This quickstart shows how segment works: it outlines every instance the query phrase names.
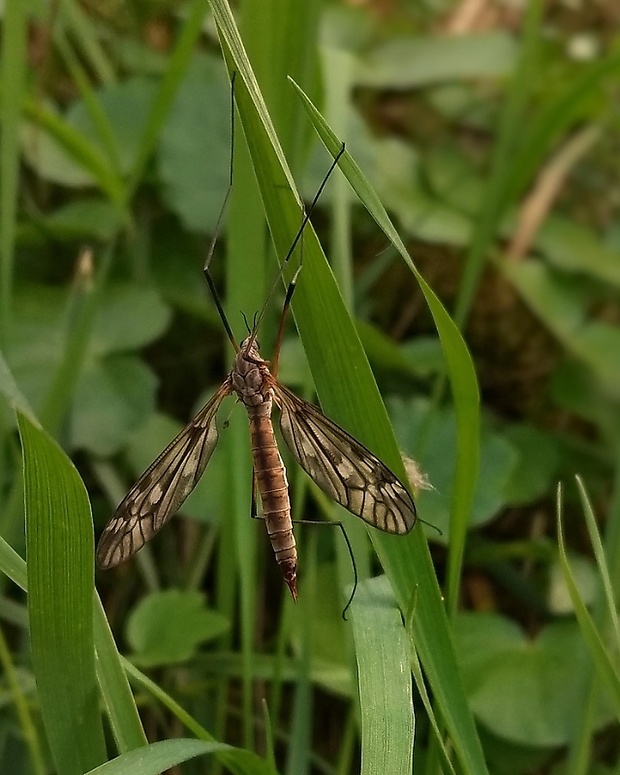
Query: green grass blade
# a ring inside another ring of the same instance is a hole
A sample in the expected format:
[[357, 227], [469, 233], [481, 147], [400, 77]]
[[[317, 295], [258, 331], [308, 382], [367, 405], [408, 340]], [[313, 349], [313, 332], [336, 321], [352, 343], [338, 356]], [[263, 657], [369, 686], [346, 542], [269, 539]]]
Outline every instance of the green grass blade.
[[33, 720], [30, 705], [17, 674], [16, 667], [3, 632], [0, 627], [0, 665], [2, 669], [8, 697], [14, 706], [22, 735], [28, 748], [34, 775], [46, 775], [47, 769], [46, 763], [43, 755], [41, 742], [36, 725]]
[[[434, 319], [441, 342], [454, 397], [457, 422], [457, 463], [453, 493], [453, 504], [450, 527], [450, 545], [448, 586], [447, 597], [449, 610], [453, 612], [458, 596], [458, 587], [466, 532], [477, 481], [479, 460], [479, 393], [473, 362], [460, 332], [437, 297], [419, 273], [375, 192], [349, 153], [345, 151], [339, 166], [360, 200], [406, 262], [420, 286]], [[335, 156], [342, 145], [313, 104], [297, 85], [293, 83], [318, 134], [330, 153]]]
[[[252, 0], [245, 3], [242, 21], [245, 43], [252, 54], [258, 76], [274, 119], [285, 139], [285, 145], [297, 161], [296, 168], [301, 168], [309, 128], [299, 121], [299, 108], [293, 113], [281, 99], [287, 74], [312, 67], [313, 58], [305, 56], [316, 24], [317, 5], [313, 2], [296, 6], [284, 0]], [[243, 140], [243, 132], [237, 131], [234, 153], [234, 182], [227, 222], [226, 304], [233, 329], [240, 331], [240, 309], [249, 315], [263, 306], [268, 292], [267, 281], [273, 282], [275, 264], [268, 265], [273, 252], [268, 249], [265, 216], [252, 163]], [[225, 439], [225, 450], [230, 462], [228, 468], [230, 502], [227, 511], [232, 517], [226, 530], [234, 526], [240, 584], [241, 632], [243, 663], [243, 704], [244, 744], [249, 748], [255, 735], [254, 704], [254, 651], [257, 586], [257, 542], [265, 543], [264, 531], [250, 522], [251, 504], [251, 457], [246, 417], [240, 412], [233, 416]], [[275, 309], [270, 309], [259, 334], [265, 352], [271, 352], [275, 334]], [[291, 740], [291, 747], [299, 754], [300, 748]], [[248, 260], [251, 255], [252, 269], [248, 271]]]
[[75, 469], [63, 452], [49, 436], [24, 415], [18, 413], [18, 422], [23, 451], [30, 642], [42, 716], [50, 749], [58, 771], [68, 775], [79, 775], [106, 759], [102, 722], [98, 706], [93, 637], [94, 545], [92, 522], [87, 494]]
[[614, 597], [613, 586], [606, 556], [594, 513], [581, 478], [577, 475], [576, 479], [580, 498], [583, 509], [597, 567], [599, 572], [606, 613], [612, 625], [616, 643], [620, 646], [620, 626], [616, 607], [617, 603]]
[[477, 217], [471, 242], [464, 260], [464, 273], [460, 284], [455, 316], [458, 325], [462, 327], [467, 319], [481, 275], [487, 260], [489, 249], [495, 237], [497, 227], [507, 205], [506, 192], [518, 169], [514, 162], [515, 150], [522, 135], [526, 101], [535, 81], [533, 72], [540, 44], [540, 32], [544, 3], [540, 0], [527, 3], [527, 12], [524, 18], [524, 31], [519, 64], [504, 103], [499, 134], [494, 146], [492, 166], [481, 209]]
[[[415, 647], [410, 617], [407, 624], [407, 631], [410, 637], [411, 665], [411, 669], [419, 692], [430, 723], [435, 734], [435, 747], [429, 748], [434, 760], [439, 753], [443, 756], [444, 770], [452, 775], [454, 775], [456, 771], [453, 764], [450, 759], [450, 755], [446, 744], [440, 722], [436, 717], [424, 680], [422, 669]], [[432, 771], [427, 759], [426, 772]]]
[[181, 763], [197, 757], [227, 750], [236, 750], [230, 746], [220, 743], [211, 743], [190, 739], [176, 739], [158, 742], [137, 750], [128, 752], [112, 760], [89, 771], [86, 775], [157, 775]]
[[558, 541], [560, 562], [564, 577], [578, 622], [585, 642], [598, 675], [600, 681], [613, 705], [617, 718], [620, 719], [620, 678], [607, 652], [606, 647], [580, 594], [568, 560], [564, 539], [562, 519], [562, 489], [559, 485], [557, 499], [557, 521]]
[[95, 80], [108, 84], [114, 82], [116, 78], [113, 65], [103, 44], [99, 38], [99, 31], [97, 25], [92, 23], [87, 11], [75, 0], [65, 0], [59, 8], [62, 15], [62, 23], [71, 37], [79, 48], [82, 60], [86, 62], [89, 70], [95, 74]]
[[[98, 597], [94, 594], [94, 642], [97, 657], [96, 664], [97, 676], [115, 738], [120, 751], [125, 751], [145, 745], [146, 740], [128, 682], [106, 618]], [[26, 592], [28, 588], [26, 563], [4, 539], [0, 539], [0, 570], [8, 576], [14, 583]], [[4, 394], [10, 404], [17, 408], [21, 415], [29, 417], [30, 425], [36, 425], [36, 421], [25, 399], [19, 390], [0, 352], [0, 392]], [[92, 568], [92, 547], [89, 563]]]
[[120, 179], [122, 175], [122, 167], [120, 161], [119, 150], [116, 136], [101, 102], [98, 97], [96, 91], [91, 84], [85, 70], [63, 30], [57, 28], [55, 36], [55, 44], [58, 51], [62, 56], [66, 66], [78, 89], [89, 115], [91, 124], [97, 134], [98, 139], [108, 161], [116, 176]]
[[35, 416], [27, 400], [19, 388], [11, 371], [1, 350], [0, 351], [0, 392], [4, 397], [9, 406], [10, 406], [29, 418], [31, 422], [36, 423]]
[[303, 83], [317, 84], [318, 54], [317, 38], [320, 19], [321, 2], [313, 1], [296, 4], [286, 0], [247, 0], [244, 4], [244, 11], [242, 19], [242, 35], [273, 122], [290, 166], [294, 173], [301, 173], [307, 160], [311, 137], [311, 128], [301, 120], [299, 106], [292, 105], [285, 88], [286, 78], [291, 75]]
[[12, 300], [14, 248], [18, 194], [18, 180], [20, 159], [19, 148], [19, 137], [23, 88], [26, 70], [27, 9], [25, 4], [15, 3], [5, 9], [2, 28], [3, 53], [2, 58], [2, 79], [3, 87], [0, 91], [0, 125], [2, 140], [0, 149], [0, 348], [9, 342], [12, 323]]
[[4, 538], [0, 537], [0, 571], [4, 574], [23, 590], [27, 590], [26, 570], [26, 566], [24, 561], [6, 541]]
[[358, 671], [361, 727], [361, 775], [373, 775], [377, 773], [409, 773], [413, 771], [413, 759], [415, 722], [408, 641], [400, 613], [395, 604], [386, 578], [378, 578], [360, 584], [350, 610]]
[[145, 746], [147, 741], [127, 677], [124, 664], [118, 651], [100, 600], [96, 594], [94, 600], [94, 640], [96, 651], [96, 666], [99, 685], [118, 751], [122, 753]]
[[[418, 272], [377, 196], [349, 154], [345, 153], [341, 160], [341, 169], [362, 202], [405, 260], [418, 281], [433, 315], [443, 349], [455, 401], [457, 420], [457, 446], [458, 450], [450, 533], [451, 567], [449, 599], [456, 601], [458, 579], [468, 520], [477, 480], [479, 448], [479, 395], [473, 363], [459, 331], [433, 292]], [[448, 644], [449, 636], [442, 606], [437, 597], [436, 579], [425, 546], [416, 546], [408, 558], [403, 551], [386, 558], [373, 534], [373, 539], [384, 565], [398, 581], [394, 588], [398, 596], [404, 588], [408, 590], [408, 601], [417, 587], [414, 627], [418, 649], [445, 718], [462, 761], [468, 760], [471, 771], [476, 771], [482, 759], [482, 754], [459, 678], [453, 651]], [[298, 89], [313, 124], [330, 153], [336, 154], [342, 145], [305, 95]], [[401, 606], [407, 605], [400, 597]]]
[[92, 143], [57, 114], [38, 103], [27, 99], [24, 105], [24, 114], [38, 126], [49, 133], [54, 139], [73, 159], [84, 167], [92, 176], [101, 189], [109, 198], [111, 202], [120, 208], [124, 205], [125, 191], [125, 186], [121, 178], [117, 176], [105, 155], [98, 146]]
[[[322, 404], [327, 413], [380, 455], [397, 474], [404, 475], [397, 446], [375, 383], [353, 324], [345, 308], [331, 272], [312, 230], [308, 229], [304, 236], [304, 265], [293, 305], [295, 318]], [[482, 773], [487, 770], [459, 676], [441, 598], [425, 541], [419, 530], [405, 539], [371, 533], [373, 540], [403, 610], [416, 591], [418, 598], [415, 621], [416, 642], [426, 671], [464, 769], [468, 772]], [[222, 0], [210, 0], [229, 70], [237, 71], [236, 95], [240, 116], [253, 160], [273, 240], [280, 259], [286, 254], [301, 221], [301, 211], [297, 195], [227, 3]], [[459, 445], [460, 459], [454, 500], [461, 519], [466, 523], [476, 481], [477, 461], [478, 393], [471, 361], [457, 330], [428, 286], [423, 288], [438, 323], [459, 412]], [[469, 449], [464, 444], [468, 431], [473, 442]]]
[[[189, 730], [201, 741], [209, 743], [215, 743], [213, 736], [162, 689], [128, 661], [124, 659], [123, 663], [128, 675], [157, 699], [161, 705], [166, 707]], [[216, 752], [217, 757], [233, 775], [269, 775], [274, 771], [269, 763], [251, 751], [227, 747], [221, 752]]]
[[151, 107], [139, 145], [139, 151], [125, 193], [125, 202], [129, 201], [142, 180], [146, 166], [158, 140], [160, 132], [167, 117], [180, 83], [188, 67], [195, 50], [196, 42], [201, 32], [206, 9], [204, 0], [193, 0], [185, 10], [185, 17], [180, 34], [169, 60], [167, 70]]

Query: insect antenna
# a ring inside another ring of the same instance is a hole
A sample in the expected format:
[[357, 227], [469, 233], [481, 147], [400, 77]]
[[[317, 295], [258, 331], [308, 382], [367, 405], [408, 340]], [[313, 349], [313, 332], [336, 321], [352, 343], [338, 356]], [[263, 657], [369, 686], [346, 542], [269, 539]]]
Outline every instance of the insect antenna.
[[229, 172], [229, 182], [222, 206], [219, 213], [214, 232], [203, 268], [203, 273], [229, 340], [236, 353], [239, 349], [226, 315], [224, 308], [209, 267], [220, 232], [224, 216], [231, 193], [233, 184], [233, 163], [234, 153], [235, 119], [234, 85], [237, 72], [233, 72], [231, 78], [231, 94], [230, 133], [231, 140], [230, 147]]
[[[244, 311], [240, 311], [247, 331], [248, 335], [251, 334], [254, 329], [250, 328], [246, 315]], [[256, 319], [256, 315], [255, 313], [254, 320]]]

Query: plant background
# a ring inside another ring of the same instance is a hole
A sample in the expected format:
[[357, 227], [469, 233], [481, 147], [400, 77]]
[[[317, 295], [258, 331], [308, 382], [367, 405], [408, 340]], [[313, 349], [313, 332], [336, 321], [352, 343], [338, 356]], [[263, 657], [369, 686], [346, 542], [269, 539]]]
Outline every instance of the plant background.
[[[613, 771], [618, 756], [614, 703], [597, 689], [556, 538], [556, 482], [564, 482], [564, 527], [580, 598], [593, 607], [599, 631], [606, 634], [609, 616], [599, 582], [607, 569], [612, 590], [617, 584], [618, 333], [617, 14], [613, 4], [509, 8], [490, 2], [471, 17], [469, 4], [414, 4], [393, 2], [306, 4], [302, 22], [286, 3], [240, 4], [239, 23], [298, 186], [308, 202], [329, 165], [308, 124], [299, 124], [297, 97], [284, 76], [292, 73], [342, 137], [396, 223], [418, 268], [459, 324], [476, 363], [483, 405], [478, 479], [450, 630], [460, 670], [490, 772], [547, 772], [562, 764], [576, 771]], [[230, 91], [213, 22], [204, 6], [159, 2], [7, 5], [3, 20], [0, 344], [13, 377], [45, 427], [72, 457], [88, 489], [97, 533], [129, 486], [223, 379], [231, 353], [200, 274], [227, 188], [230, 150]], [[362, 651], [339, 616], [351, 573], [338, 531], [301, 528], [301, 603], [295, 608], [287, 597], [260, 524], [249, 521], [250, 469], [242, 412], [236, 411], [205, 476], [174, 522], [127, 566], [96, 578], [119, 648], [208, 729], [215, 739], [264, 754], [272, 744], [280, 771], [357, 772], [373, 708], [364, 704]], [[343, 182], [335, 177], [313, 216], [386, 403], [400, 447], [417, 460], [433, 486], [418, 496], [419, 515], [443, 534], [426, 528], [440, 585], [447, 583], [456, 458], [456, 418], [445, 387], [442, 353], [435, 327], [414, 277]], [[10, 772], [44, 772], [50, 764], [45, 735], [55, 737], [32, 679], [43, 669], [30, 649], [25, 596], [3, 576], [1, 601], [3, 682], [1, 766]], [[252, 171], [240, 147], [235, 153], [234, 198], [212, 262], [236, 335], [243, 336], [242, 310], [250, 319], [277, 272]], [[21, 465], [13, 418], [2, 416], [2, 537], [21, 555], [25, 550], [19, 476]], [[313, 379], [293, 324], [284, 341], [280, 378], [301, 394], [313, 398]], [[309, 520], [335, 514], [288, 459], [295, 513]], [[139, 704], [149, 740], [179, 737], [179, 723], [148, 695]], [[416, 758], [431, 771], [438, 760], [417, 684]], [[603, 532], [605, 560], [595, 557], [574, 475], [581, 475]], [[365, 532], [347, 520], [361, 579], [380, 573]], [[228, 258], [243, 228], [255, 235], [255, 254], [236, 265]], [[268, 354], [276, 334], [278, 299], [270, 307], [260, 342]], [[280, 26], [283, 45], [266, 54], [259, 41]], [[183, 764], [183, 772], [204, 772], [206, 759]], [[409, 731], [393, 734], [407, 748]], [[270, 728], [263, 714], [262, 697], [267, 697]], [[362, 693], [361, 727], [355, 696]], [[232, 513], [248, 515], [244, 528]], [[69, 669], [63, 680], [80, 684]]]

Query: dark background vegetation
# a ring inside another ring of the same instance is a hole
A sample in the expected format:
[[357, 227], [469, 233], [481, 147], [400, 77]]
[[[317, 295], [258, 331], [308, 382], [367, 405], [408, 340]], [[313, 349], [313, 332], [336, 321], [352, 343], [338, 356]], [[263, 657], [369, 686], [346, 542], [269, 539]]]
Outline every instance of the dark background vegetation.
[[[612, 585], [617, 588], [619, 524], [620, 273], [618, 88], [620, 9], [613, 1], [548, 3], [537, 22], [535, 3], [344, 1], [317, 6], [319, 41], [309, 40], [318, 68], [306, 84], [368, 177], [395, 221], [420, 272], [456, 319], [476, 364], [483, 410], [479, 483], [468, 529], [460, 592], [460, 613], [451, 621], [455, 649], [490, 769], [494, 773], [554, 772], [561, 764], [580, 772], [614, 772], [618, 759], [617, 719], [591, 675], [558, 555], [555, 488], [562, 481], [564, 527], [580, 595], [599, 612], [600, 632], [607, 632], [600, 606], [601, 559], [595, 558], [574, 476], [581, 476], [601, 532]], [[31, 9], [21, 86], [4, 67], [2, 93], [22, 89], [22, 115], [3, 119], [3, 143], [12, 136], [20, 155], [14, 207], [4, 198], [0, 343], [10, 370], [46, 427], [70, 454], [89, 490], [97, 534], [128, 487], [224, 378], [232, 354], [200, 274], [227, 187], [230, 146], [230, 90], [209, 15], [155, 141], [140, 165], [143, 124], [187, 12], [184, 2], [114, 2], [110, 0]], [[240, 631], [235, 623], [240, 551], [225, 527], [226, 457], [215, 455], [206, 475], [176, 521], [131, 563], [98, 578], [98, 587], [121, 648], [195, 714], [219, 741], [243, 744]], [[426, 528], [440, 584], [444, 581], [455, 458], [455, 421], [435, 326], [414, 278], [365, 211], [332, 183], [311, 219], [329, 253], [405, 454], [416, 458], [432, 487], [418, 493], [419, 516], [442, 532]], [[301, 529], [301, 586], [312, 575], [315, 612], [310, 653], [301, 647], [304, 613], [293, 611], [260, 525], [249, 523], [246, 541], [256, 547], [255, 694], [251, 711], [262, 741], [260, 697], [270, 696], [279, 757], [294, 772], [354, 772], [358, 767], [353, 685], [336, 560], [338, 531]], [[20, 465], [13, 422], [4, 417], [1, 535], [22, 554], [24, 547], [22, 521], [14, 484]], [[20, 615], [24, 599], [4, 582], [0, 607], [6, 652], [2, 658], [28, 687], [32, 676]], [[31, 773], [24, 727], [5, 676], [2, 680], [0, 770]], [[290, 753], [295, 666], [305, 654], [308, 704], [303, 764]], [[310, 398], [313, 385], [292, 323], [285, 336], [280, 379]], [[308, 202], [329, 163], [309, 132], [294, 174]], [[330, 511], [286, 457], [296, 515], [311, 519]], [[107, 274], [88, 344], [80, 343], [84, 305], [103, 264]], [[143, 715], [150, 740], [179, 734], [167, 715], [146, 701]], [[226, 301], [226, 226], [211, 266]], [[260, 340], [269, 355], [282, 296], [278, 291]], [[365, 542], [358, 558], [361, 576], [381, 572]], [[122, 176], [135, 176], [124, 203], [105, 164]], [[235, 333], [244, 333], [240, 310], [227, 307]], [[88, 103], [88, 87], [96, 94], [105, 120]], [[417, 741], [424, 748], [426, 721], [419, 720]], [[266, 273], [275, 278], [278, 266], [272, 257]]]

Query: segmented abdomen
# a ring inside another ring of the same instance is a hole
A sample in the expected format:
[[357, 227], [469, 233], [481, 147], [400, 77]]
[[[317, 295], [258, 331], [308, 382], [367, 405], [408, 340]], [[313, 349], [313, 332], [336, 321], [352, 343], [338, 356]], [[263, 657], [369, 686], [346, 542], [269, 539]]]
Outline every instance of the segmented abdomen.
[[270, 414], [270, 406], [263, 404], [258, 407], [248, 407], [249, 420], [254, 470], [261, 499], [266, 527], [276, 558], [294, 600], [297, 600], [296, 574], [297, 562], [297, 551], [292, 526], [288, 485], [285, 469], [277, 446]]

